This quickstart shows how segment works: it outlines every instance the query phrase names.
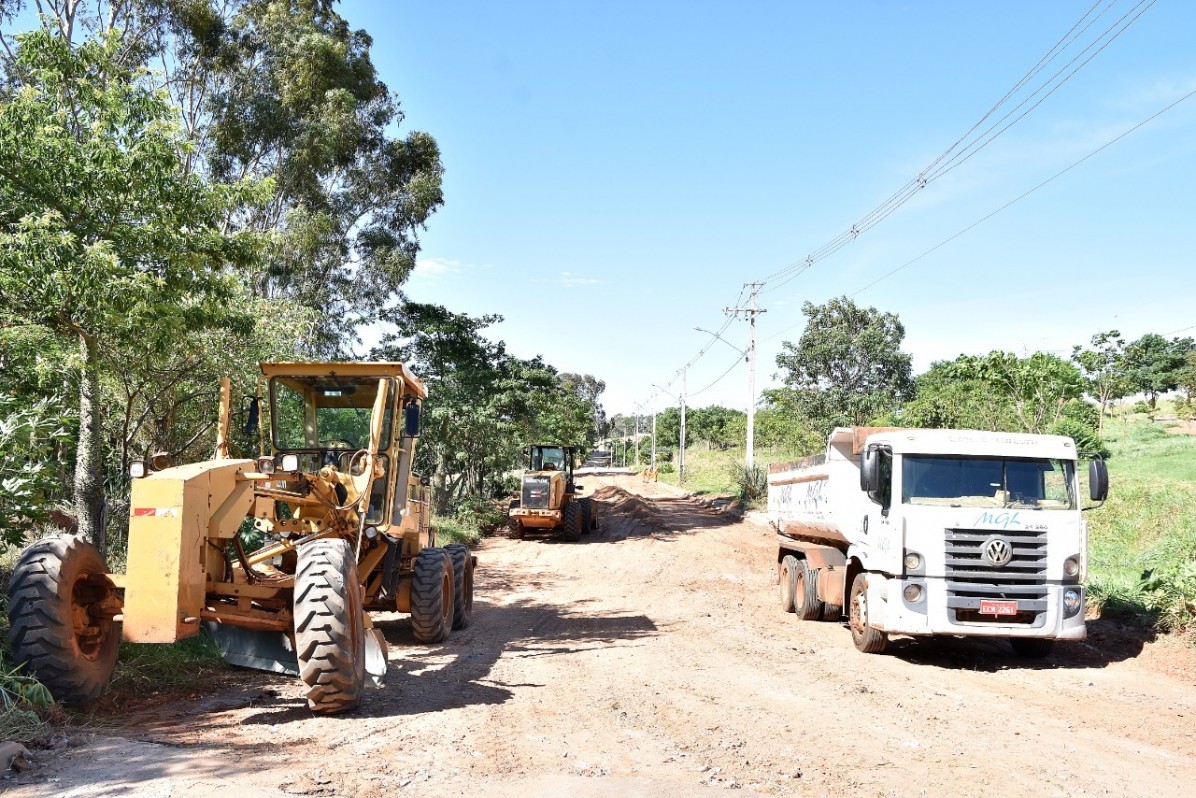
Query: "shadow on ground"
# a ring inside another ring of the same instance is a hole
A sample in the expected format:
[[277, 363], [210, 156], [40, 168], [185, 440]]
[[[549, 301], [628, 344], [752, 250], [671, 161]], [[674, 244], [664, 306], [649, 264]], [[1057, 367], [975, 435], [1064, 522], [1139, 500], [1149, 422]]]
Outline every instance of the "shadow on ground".
[[915, 665], [992, 672], [1017, 669], [1034, 670], [1102, 668], [1138, 656], [1146, 644], [1155, 640], [1156, 634], [1143, 628], [1121, 624], [1113, 620], [1101, 618], [1087, 621], [1088, 639], [1084, 641], [1057, 641], [1048, 658], [1032, 659], [1015, 656], [1007, 639], [971, 637], [897, 638], [890, 641], [887, 653]]

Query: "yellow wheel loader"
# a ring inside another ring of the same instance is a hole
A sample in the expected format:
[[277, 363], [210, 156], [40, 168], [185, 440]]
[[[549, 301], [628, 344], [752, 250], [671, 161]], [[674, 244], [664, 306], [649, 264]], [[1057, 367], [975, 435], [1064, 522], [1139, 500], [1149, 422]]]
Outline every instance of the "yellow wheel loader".
[[527, 531], [553, 532], [564, 541], [577, 542], [582, 535], [599, 526], [591, 498], [580, 498], [577, 494], [583, 488], [574, 482], [574, 447], [547, 445], [535, 445], [528, 448], [527, 469], [522, 477], [520, 496], [510, 502], [508, 510], [508, 525], [510, 538], [522, 539]]
[[[420, 643], [435, 643], [471, 623], [475, 558], [464, 546], [437, 547], [429, 521], [427, 488], [411, 473], [424, 385], [401, 363], [264, 363], [257, 393], [245, 406], [248, 431], [256, 426], [263, 438], [262, 455], [256, 460], [229, 457], [230, 385], [222, 381], [216, 453], [212, 460], [152, 471], [142, 463], [133, 464], [127, 574], [111, 574], [96, 548], [79, 536], [64, 535], [39, 540], [22, 551], [9, 592], [10, 641], [16, 662], [38, 677], [60, 702], [85, 703], [102, 695], [116, 666], [119, 642], [168, 643], [199, 634], [205, 626], [229, 663], [297, 675], [305, 686], [308, 705], [313, 712], [331, 714], [357, 706], [369, 675], [378, 685], [386, 670], [386, 641], [372, 623], [368, 610], [410, 612], [413, 634]], [[249, 552], [242, 535], [254, 528], [264, 543]], [[262, 403], [268, 407], [269, 425], [262, 421]]]

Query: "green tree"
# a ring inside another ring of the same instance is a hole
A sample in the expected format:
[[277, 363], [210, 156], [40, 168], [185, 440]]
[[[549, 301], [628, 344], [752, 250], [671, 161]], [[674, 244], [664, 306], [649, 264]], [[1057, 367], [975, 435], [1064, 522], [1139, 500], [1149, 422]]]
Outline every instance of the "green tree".
[[[45, 32], [72, 47], [84, 45], [89, 35], [119, 36], [123, 45], [110, 55], [122, 68], [159, 67], [152, 79], [180, 112], [183, 134], [176, 142], [184, 171], [235, 184], [247, 180], [271, 180], [275, 188], [268, 203], [228, 206], [223, 214], [222, 230], [269, 233], [269, 244], [247, 278], [259, 298], [282, 299], [309, 307], [324, 317], [307, 343], [309, 354], [342, 355], [359, 325], [379, 319], [414, 267], [420, 229], [442, 202], [440, 153], [434, 139], [424, 132], [395, 135], [404, 119], [397, 97], [378, 77], [371, 59], [372, 39], [366, 32], [352, 29], [335, 10], [336, 0], [76, 0], [35, 5], [44, 15]], [[10, 0], [0, 5], [0, 24], [10, 23], [27, 2]], [[21, 81], [20, 70], [0, 52], [8, 79]]]
[[824, 435], [836, 426], [861, 424], [895, 409], [913, 393], [911, 356], [900, 349], [905, 330], [896, 314], [879, 312], [875, 307], [862, 308], [846, 297], [837, 297], [822, 305], [806, 302], [801, 310], [807, 318], [806, 327], [797, 343], [785, 342], [777, 359], [786, 388], [793, 392], [788, 403], [797, 408]]
[[554, 369], [538, 358], [523, 360], [506, 353], [504, 344], [489, 341], [482, 332], [502, 318], [498, 316], [469, 317], [434, 305], [408, 303], [396, 319], [398, 331], [372, 353], [376, 357], [408, 361], [428, 386], [429, 396], [424, 405], [424, 428], [417, 452], [417, 469], [432, 473], [437, 512], [445, 513], [452, 503], [465, 496], [483, 496], [500, 486], [502, 475], [521, 465], [523, 447], [535, 443], [584, 447], [592, 425], [592, 408], [575, 390], [570, 390]]
[[590, 409], [592, 417], [592, 433], [588, 438], [588, 443], [592, 444], [604, 435], [607, 423], [605, 411], [601, 403], [600, 398], [606, 387], [605, 382], [587, 374], [562, 373], [559, 378], [565, 390], [575, 393]]
[[1126, 374], [1125, 343], [1119, 331], [1112, 330], [1095, 334], [1092, 338], [1090, 350], [1076, 345], [1073, 350], [1072, 359], [1080, 368], [1086, 383], [1087, 393], [1098, 401], [1099, 412], [1097, 434], [1103, 434], [1103, 418], [1110, 403], [1127, 395], [1132, 390]]
[[58, 488], [56, 462], [60, 446], [68, 436], [67, 426], [54, 401], [43, 399], [31, 405], [0, 392], [0, 550], [8, 546], [21, 544], [30, 524], [45, 521], [49, 507], [48, 497]]
[[917, 396], [892, 420], [915, 426], [1016, 431], [1044, 433], [1064, 416], [1069, 401], [1080, 399], [1085, 387], [1079, 369], [1071, 363], [1051, 354], [1037, 352], [1023, 359], [1012, 353], [995, 351], [983, 356], [962, 355], [954, 361], [939, 361], [917, 379]]
[[103, 549], [101, 518], [103, 504], [100, 385], [102, 355], [109, 347], [139, 345], [143, 351], [163, 351], [185, 331], [248, 323], [228, 311], [239, 290], [232, 273], [253, 265], [258, 249], [257, 236], [225, 233], [223, 224], [231, 211], [263, 201], [267, 195], [263, 186], [215, 184], [185, 170], [179, 154], [187, 150], [173, 108], [145, 82], [144, 73], [119, 64], [122, 40], [108, 35], [72, 48], [61, 38], [39, 30], [19, 37], [16, 61], [22, 85], [0, 105], [0, 257], [0, 304], [11, 310], [16, 324], [39, 325], [76, 344], [79, 393], [79, 429], [73, 494], [81, 528]]
[[1125, 350], [1126, 378], [1133, 389], [1147, 395], [1151, 410], [1156, 409], [1158, 396], [1177, 388], [1179, 384], [1179, 373], [1185, 363], [1186, 352], [1192, 349], [1192, 339], [1175, 339], [1169, 342], [1161, 335], [1149, 333], [1128, 345]]

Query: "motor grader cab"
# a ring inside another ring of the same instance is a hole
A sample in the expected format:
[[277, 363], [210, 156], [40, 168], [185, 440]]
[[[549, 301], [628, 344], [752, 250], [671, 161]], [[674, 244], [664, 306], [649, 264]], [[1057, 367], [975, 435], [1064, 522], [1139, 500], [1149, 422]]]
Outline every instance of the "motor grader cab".
[[549, 445], [534, 445], [527, 448], [526, 470], [522, 477], [519, 497], [511, 501], [508, 511], [508, 524], [510, 537], [522, 539], [528, 531], [553, 532], [566, 541], [577, 542], [583, 534], [598, 526], [591, 499], [578, 497], [578, 492], [583, 488], [574, 482], [575, 447]]
[[[263, 443], [257, 460], [229, 457], [230, 392], [227, 379], [222, 384], [215, 458], [149, 473], [141, 463], [133, 469], [127, 574], [110, 574], [99, 552], [81, 537], [64, 535], [39, 540], [24, 550], [14, 572], [9, 597], [10, 639], [16, 661], [38, 676], [56, 698], [67, 703], [86, 703], [102, 694], [115, 668], [119, 642], [170, 643], [209, 630], [228, 662], [297, 675], [305, 685], [310, 709], [328, 715], [357, 705], [369, 673], [378, 682], [386, 669], [386, 643], [367, 610], [408, 612], [417, 641], [436, 643], [471, 621], [474, 558], [464, 546], [437, 548], [429, 520], [427, 489], [411, 471], [425, 386], [401, 363], [264, 363], [257, 393], [246, 406], [247, 431], [257, 426]], [[251, 552], [244, 542], [249, 529], [256, 529], [262, 545]]]

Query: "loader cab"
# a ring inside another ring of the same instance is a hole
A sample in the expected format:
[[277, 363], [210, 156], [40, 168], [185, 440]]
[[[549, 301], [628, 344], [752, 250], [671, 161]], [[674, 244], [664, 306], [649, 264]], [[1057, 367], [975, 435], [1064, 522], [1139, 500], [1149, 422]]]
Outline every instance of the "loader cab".
[[568, 492], [573, 492], [573, 483], [574, 457], [575, 451], [574, 447], [535, 445], [528, 448], [528, 471], [535, 472], [562, 473]]
[[[270, 447], [276, 467], [285, 470], [292, 454], [296, 459], [297, 471], [312, 475], [329, 465], [342, 474], [359, 475], [368, 449], [379, 391], [386, 386], [377, 452], [383, 476], [373, 481], [367, 518], [370, 523], [399, 522], [388, 518], [387, 507], [406, 505], [412, 447], [409, 442], [419, 434], [419, 393], [413, 392], [400, 364], [390, 364], [391, 375], [384, 370], [346, 369], [344, 364], [332, 364], [340, 369], [316, 368], [317, 364], [279, 364], [269, 370], [263, 365], [268, 390]], [[285, 374], [285, 365], [303, 366]]]

